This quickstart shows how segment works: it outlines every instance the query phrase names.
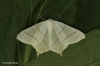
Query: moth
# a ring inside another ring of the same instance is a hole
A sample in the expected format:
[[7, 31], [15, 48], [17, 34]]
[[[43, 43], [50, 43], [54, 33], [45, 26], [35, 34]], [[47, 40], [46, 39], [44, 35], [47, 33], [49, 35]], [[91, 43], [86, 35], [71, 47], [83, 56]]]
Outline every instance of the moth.
[[85, 38], [85, 34], [78, 30], [72, 27], [58, 21], [56, 21], [52, 19], [48, 19], [48, 20], [43, 21], [35, 25], [33, 25], [33, 26], [26, 29], [22, 31], [17, 35], [17, 39], [22, 42], [26, 44], [32, 45], [35, 49], [37, 53], [37, 56], [39, 56], [39, 55], [49, 51], [52, 51], [62, 56], [62, 52], [68, 47], [68, 45], [76, 43]]

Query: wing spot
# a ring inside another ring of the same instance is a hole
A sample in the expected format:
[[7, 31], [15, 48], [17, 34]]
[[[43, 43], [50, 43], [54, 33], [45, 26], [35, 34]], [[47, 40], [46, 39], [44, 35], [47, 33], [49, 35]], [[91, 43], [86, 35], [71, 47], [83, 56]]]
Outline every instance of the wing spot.
[[71, 36], [77, 32], [76, 30], [75, 32], [74, 32], [68, 36], [62, 41], [64, 41]]
[[31, 35], [26, 32], [23, 32], [33, 38], [37, 41], [39, 42], [35, 37]]
[[77, 38], [76, 36], [75, 41]]

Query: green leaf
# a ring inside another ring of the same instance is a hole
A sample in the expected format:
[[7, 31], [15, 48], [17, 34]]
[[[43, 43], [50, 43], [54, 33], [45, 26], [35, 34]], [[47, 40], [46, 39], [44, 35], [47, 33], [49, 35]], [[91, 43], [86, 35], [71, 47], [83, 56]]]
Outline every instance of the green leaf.
[[50, 18], [56, 19], [57, 18], [61, 15], [63, 16], [59, 19], [61, 22], [62, 22], [75, 27], [84, 32], [88, 32], [93, 29], [98, 28], [100, 28], [100, 7], [99, 3], [100, 5], [100, 0], [58, 0], [60, 1], [56, 0], [48, 0], [45, 6], [44, 6], [41, 16], [42, 14], [42, 17], [47, 19]]
[[[100, 0], [80, 0], [78, 3], [78, 20], [77, 25], [79, 29], [85, 31], [83, 32], [87, 32], [95, 28], [100, 28]], [[88, 26], [88, 27], [87, 28], [87, 26]]]
[[37, 58], [26, 64], [24, 65], [27, 66], [96, 66], [94, 65], [99, 66], [100, 64], [100, 29], [96, 29], [86, 34], [86, 38], [78, 43], [71, 45], [63, 52], [63, 56], [62, 57], [59, 55], [53, 52], [48, 52], [42, 55], [41, 55]]

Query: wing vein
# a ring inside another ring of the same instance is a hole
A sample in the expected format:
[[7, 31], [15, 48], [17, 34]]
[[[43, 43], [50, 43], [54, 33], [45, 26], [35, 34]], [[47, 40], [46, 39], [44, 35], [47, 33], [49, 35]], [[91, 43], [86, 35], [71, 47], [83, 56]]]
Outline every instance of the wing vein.
[[36, 40], [37, 41], [39, 42], [35, 37], [31, 35], [26, 32], [23, 33], [25, 33]]
[[43, 39], [44, 44], [48, 47], [48, 46], [44, 40]]
[[36, 27], [42, 35], [44, 35], [40, 30], [36, 24]]
[[54, 43], [52, 46], [54, 46], [59, 39], [59, 37]]
[[65, 24], [64, 26], [58, 34], [58, 35], [62, 32], [65, 27]]
[[68, 36], [62, 41], [64, 41], [71, 36], [77, 32], [76, 30], [75, 32], [74, 32]]

